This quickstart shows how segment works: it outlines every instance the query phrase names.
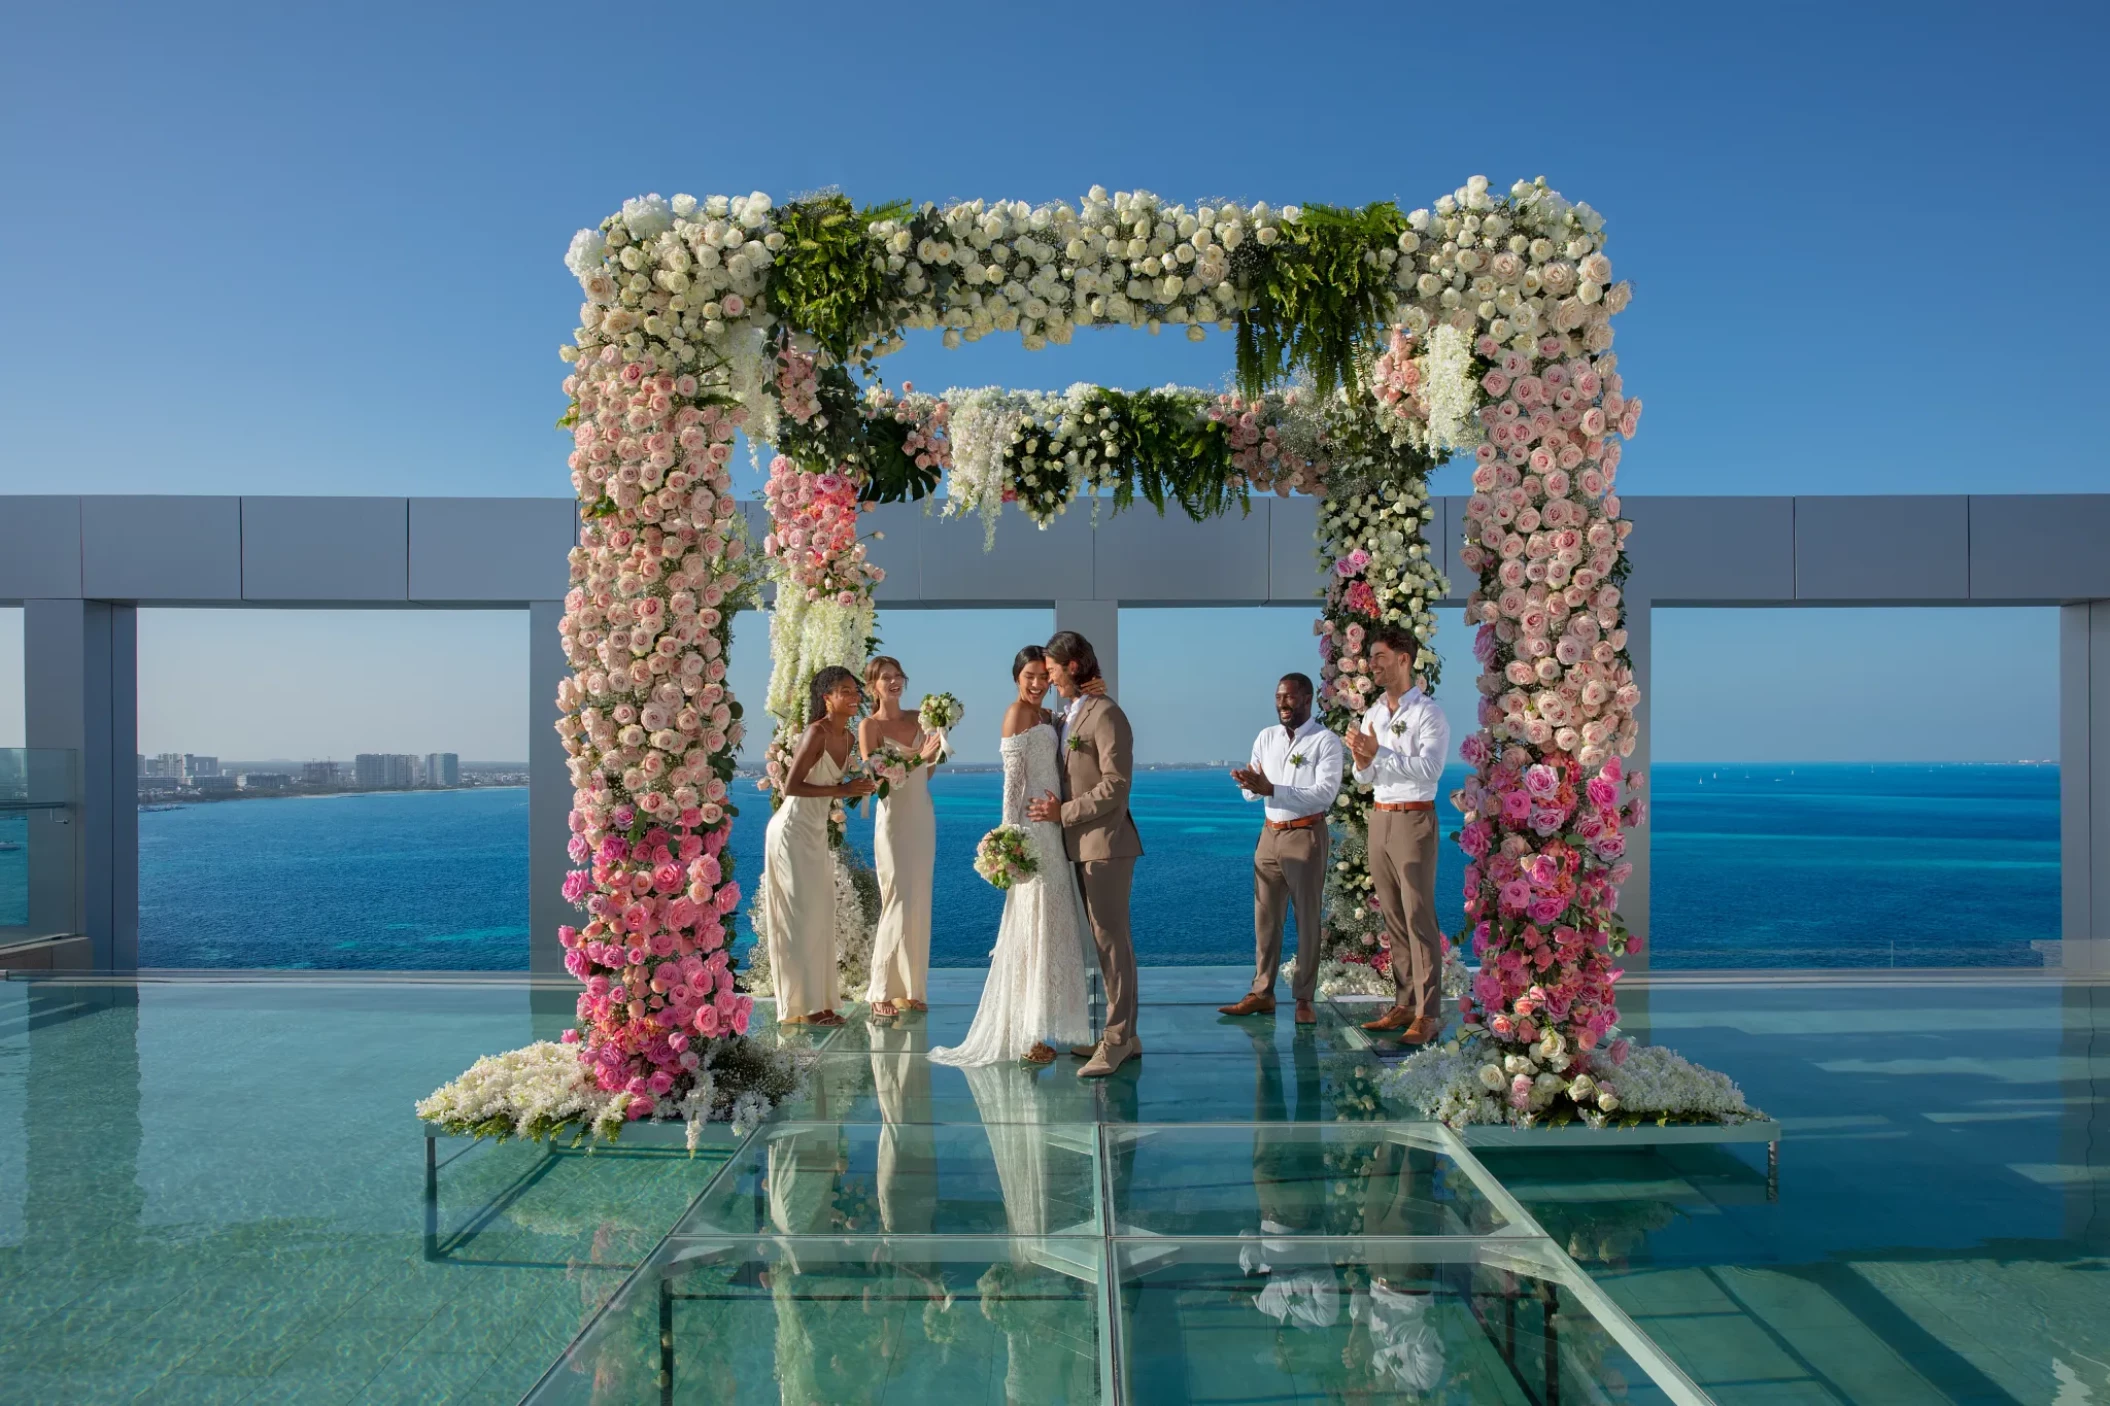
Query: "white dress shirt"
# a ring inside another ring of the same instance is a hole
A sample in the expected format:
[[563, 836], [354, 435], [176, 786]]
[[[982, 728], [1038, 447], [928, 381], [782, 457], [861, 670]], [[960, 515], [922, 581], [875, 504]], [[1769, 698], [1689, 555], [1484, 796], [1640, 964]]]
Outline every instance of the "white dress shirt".
[[[1345, 747], [1341, 739], [1313, 717], [1293, 737], [1280, 724], [1263, 730], [1257, 737], [1251, 753], [1251, 768], [1261, 773], [1274, 787], [1274, 793], [1266, 798], [1265, 815], [1268, 821], [1281, 823], [1328, 811], [1338, 793], [1345, 763]], [[1248, 800], [1261, 799], [1250, 791], [1243, 792]]]
[[1399, 698], [1396, 707], [1383, 695], [1366, 712], [1360, 730], [1377, 738], [1380, 747], [1370, 767], [1358, 767], [1354, 774], [1359, 783], [1374, 785], [1376, 801], [1394, 804], [1413, 801], [1432, 801], [1449, 752], [1449, 727], [1443, 712], [1418, 686]]

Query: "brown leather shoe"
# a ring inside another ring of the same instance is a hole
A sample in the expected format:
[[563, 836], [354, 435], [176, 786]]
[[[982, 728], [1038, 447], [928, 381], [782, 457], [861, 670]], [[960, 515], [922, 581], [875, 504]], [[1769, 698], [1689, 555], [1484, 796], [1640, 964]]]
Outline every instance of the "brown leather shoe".
[[1234, 1004], [1219, 1007], [1220, 1013], [1229, 1016], [1244, 1016], [1258, 1014], [1273, 1014], [1276, 1007], [1274, 996], [1257, 993], [1249, 993]]
[[1362, 1028], [1367, 1031], [1378, 1032], [1389, 1032], [1402, 1029], [1409, 1026], [1415, 1018], [1407, 1008], [1395, 1004], [1377, 1019], [1363, 1023]]
[[1309, 1001], [1297, 1001], [1295, 1008], [1295, 1023], [1299, 1025], [1316, 1025], [1316, 1015], [1313, 1003]]
[[1433, 1018], [1417, 1017], [1398, 1035], [1402, 1044], [1415, 1045], [1425, 1045], [1434, 1041], [1442, 1031], [1442, 1022]]
[[1107, 1077], [1116, 1071], [1124, 1062], [1140, 1053], [1140, 1049], [1133, 1043], [1116, 1046], [1102, 1044], [1093, 1057], [1078, 1070], [1078, 1077], [1084, 1079]]

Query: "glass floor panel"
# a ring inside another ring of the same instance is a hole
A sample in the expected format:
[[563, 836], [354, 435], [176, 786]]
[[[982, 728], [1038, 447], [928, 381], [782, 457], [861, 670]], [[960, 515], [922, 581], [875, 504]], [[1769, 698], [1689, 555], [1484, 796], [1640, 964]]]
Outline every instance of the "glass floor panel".
[[1289, 1236], [1485, 1236], [1524, 1229], [1491, 1200], [1453, 1153], [1447, 1132], [1424, 1125], [1254, 1123], [1245, 1125], [1108, 1126], [1105, 1151], [1115, 1232], [1179, 1237], [1234, 1236], [1271, 1246]]
[[744, 1145], [674, 1230], [677, 1235], [777, 1233], [787, 1235], [1099, 1235], [1098, 1125], [1014, 1123], [980, 1125], [789, 1123], [768, 1125]]
[[585, 1335], [568, 1349], [528, 1400], [538, 1403], [766, 1403], [801, 1406], [865, 1403], [927, 1406], [958, 1401], [1080, 1406], [1108, 1399], [1103, 1241], [956, 1238], [672, 1238], [623, 1289]]
[[1659, 1386], [1598, 1317], [1562, 1269], [1515, 1246], [1367, 1238], [1344, 1240], [1305, 1239], [1263, 1254], [1223, 1242], [1117, 1241], [1119, 1329], [1127, 1401], [1153, 1403], [1401, 1401], [1548, 1406], [1560, 1402], [1671, 1402], [1681, 1398]]
[[[568, 1150], [445, 1142], [430, 1203], [408, 1105], [483, 1054], [554, 1036], [572, 1020], [569, 984], [352, 975], [0, 982], [0, 1403], [518, 1401], [533, 1388], [550, 1400], [822, 1400], [1514, 1400], [1840, 1403], [2110, 1403], [2110, 982], [1994, 974], [1827, 973], [1763, 979], [1651, 977], [1621, 987], [1628, 1029], [1730, 1074], [1785, 1129], [1775, 1184], [1760, 1145], [1463, 1149], [1445, 1130], [1389, 1115], [1377, 1090], [1393, 1052], [1359, 1044], [1348, 1005], [1303, 1032], [1287, 1017], [1222, 1019], [1242, 973], [1145, 970], [1144, 1059], [1108, 1081], [1078, 1081], [1074, 1062], [968, 1072], [929, 1064], [925, 1051], [969, 1022], [980, 973], [934, 973], [932, 1020], [785, 1034], [812, 1054], [813, 1089], [741, 1148]], [[677, 1257], [699, 1297], [667, 1299], [674, 1370], [661, 1389], [658, 1282]], [[282, 1113], [262, 1091], [288, 1087], [310, 1102]]]

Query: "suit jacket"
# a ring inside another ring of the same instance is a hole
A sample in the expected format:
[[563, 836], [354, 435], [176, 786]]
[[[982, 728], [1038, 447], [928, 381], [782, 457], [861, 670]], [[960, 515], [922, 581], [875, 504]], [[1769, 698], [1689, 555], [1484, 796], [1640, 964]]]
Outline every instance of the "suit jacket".
[[1124, 713], [1111, 697], [1084, 697], [1079, 701], [1062, 757], [1063, 791], [1061, 814], [1066, 854], [1078, 862], [1142, 856], [1144, 850], [1128, 807], [1133, 771], [1133, 734]]

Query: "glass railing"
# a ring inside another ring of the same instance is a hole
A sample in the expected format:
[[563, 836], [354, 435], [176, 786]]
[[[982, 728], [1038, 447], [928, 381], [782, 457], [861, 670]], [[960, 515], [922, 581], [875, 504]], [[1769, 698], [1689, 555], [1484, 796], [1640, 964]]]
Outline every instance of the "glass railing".
[[0, 748], [0, 950], [81, 931], [78, 873], [79, 850], [79, 770], [74, 750], [37, 748]]

